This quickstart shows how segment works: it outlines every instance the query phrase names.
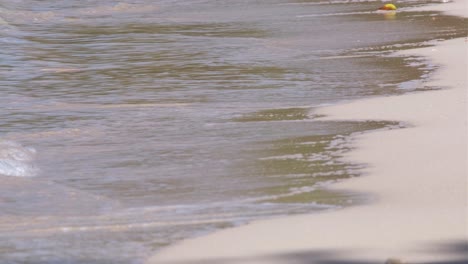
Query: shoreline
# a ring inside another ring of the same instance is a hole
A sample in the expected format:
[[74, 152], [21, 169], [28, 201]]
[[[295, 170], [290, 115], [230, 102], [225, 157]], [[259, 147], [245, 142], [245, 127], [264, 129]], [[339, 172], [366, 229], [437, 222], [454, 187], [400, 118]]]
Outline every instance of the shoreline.
[[[221, 230], [203, 237], [189, 239], [163, 249], [149, 259], [147, 263], [209, 263], [299, 263], [303, 264], [322, 263], [384, 263], [389, 259], [398, 259], [406, 263], [468, 263], [466, 255], [467, 239], [467, 135], [467, 45], [466, 39], [454, 39], [441, 42], [433, 47], [402, 51], [396, 54], [429, 57], [434, 64], [441, 66], [426, 85], [443, 89], [393, 96], [365, 99], [319, 109], [317, 113], [326, 116], [321, 120], [368, 120], [399, 121], [409, 125], [405, 128], [364, 133], [355, 137], [354, 148], [345, 158], [351, 161], [368, 165], [363, 176], [338, 183], [328, 188], [369, 194], [376, 198], [372, 203], [342, 209], [335, 211], [255, 221], [244, 226]], [[435, 6], [436, 10], [466, 16], [466, 2], [461, 1]], [[422, 8], [434, 10], [433, 6]]]

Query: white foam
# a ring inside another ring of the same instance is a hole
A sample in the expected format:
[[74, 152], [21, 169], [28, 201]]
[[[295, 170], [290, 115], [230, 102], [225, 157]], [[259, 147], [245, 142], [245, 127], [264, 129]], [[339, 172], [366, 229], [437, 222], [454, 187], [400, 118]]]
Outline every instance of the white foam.
[[0, 141], [0, 175], [9, 176], [24, 177], [28, 177], [35, 176], [38, 170], [35, 167], [33, 163], [36, 155], [36, 151], [34, 148], [22, 146], [21, 144], [11, 141]]

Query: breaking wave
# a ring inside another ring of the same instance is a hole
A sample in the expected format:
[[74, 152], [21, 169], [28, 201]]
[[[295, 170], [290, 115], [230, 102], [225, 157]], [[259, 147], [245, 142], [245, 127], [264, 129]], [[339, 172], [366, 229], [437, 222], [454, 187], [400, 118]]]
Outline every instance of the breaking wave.
[[36, 155], [36, 151], [34, 148], [22, 146], [21, 144], [11, 141], [0, 141], [0, 175], [8, 176], [25, 177], [31, 177], [36, 175], [38, 170], [33, 163]]

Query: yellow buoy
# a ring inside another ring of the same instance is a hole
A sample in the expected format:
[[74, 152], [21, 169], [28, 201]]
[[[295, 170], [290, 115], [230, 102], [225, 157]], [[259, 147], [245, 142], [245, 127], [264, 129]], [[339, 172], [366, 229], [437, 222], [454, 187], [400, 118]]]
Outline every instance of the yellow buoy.
[[397, 7], [393, 4], [385, 4], [385, 5], [379, 8], [379, 10], [397, 10]]

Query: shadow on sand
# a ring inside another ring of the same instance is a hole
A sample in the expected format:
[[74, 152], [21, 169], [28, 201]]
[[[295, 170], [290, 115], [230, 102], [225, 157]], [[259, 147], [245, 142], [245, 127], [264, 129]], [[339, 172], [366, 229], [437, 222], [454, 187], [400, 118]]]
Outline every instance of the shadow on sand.
[[[272, 262], [277, 263], [300, 264], [385, 264], [387, 260], [383, 259], [378, 261], [358, 260], [346, 260], [346, 252], [332, 251], [297, 251], [299, 252], [251, 257], [228, 258], [222, 259], [210, 259], [187, 261], [165, 262], [160, 264], [230, 264], [253, 263], [268, 263]], [[397, 261], [386, 263], [405, 264], [468, 264], [468, 241], [455, 241], [453, 242], [427, 246], [431, 252], [438, 252], [440, 256], [448, 255], [452, 257], [446, 260], [442, 261], [415, 263], [411, 262]]]

